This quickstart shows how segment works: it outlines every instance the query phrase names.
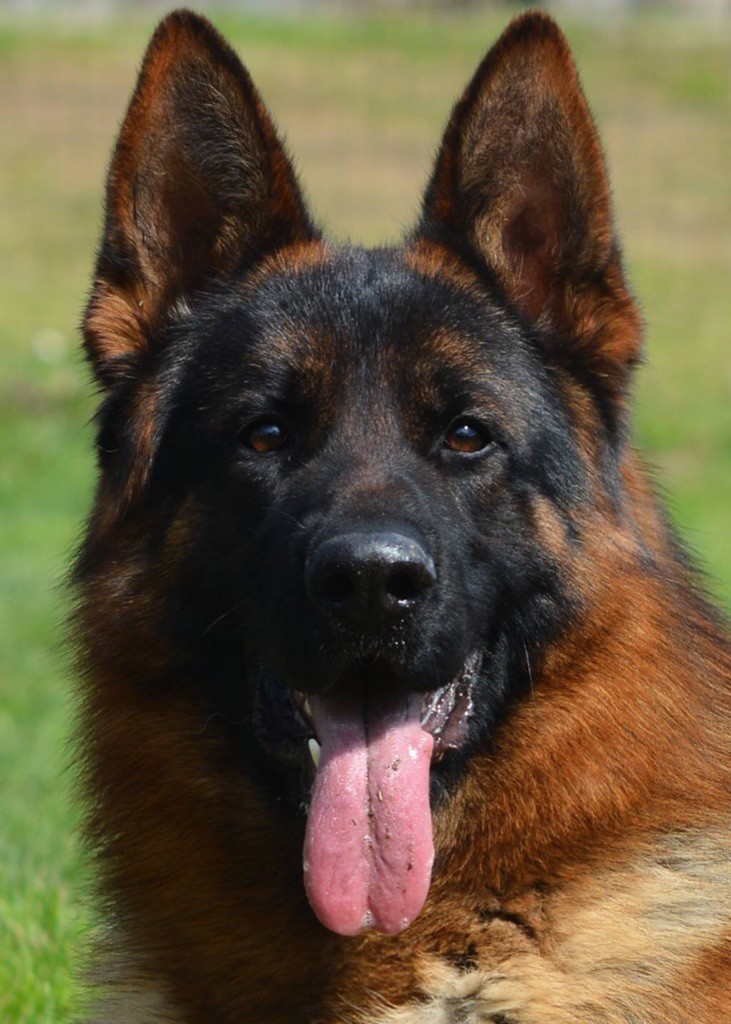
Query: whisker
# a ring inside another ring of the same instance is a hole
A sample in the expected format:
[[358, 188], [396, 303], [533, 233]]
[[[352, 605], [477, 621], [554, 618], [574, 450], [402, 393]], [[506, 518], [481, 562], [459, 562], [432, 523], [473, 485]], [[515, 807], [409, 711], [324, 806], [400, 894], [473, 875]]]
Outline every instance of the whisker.
[[238, 602], [237, 604], [230, 608], [215, 619], [206, 627], [201, 636], [204, 637], [217, 625], [223, 620], [235, 612], [241, 607], [243, 602]]
[[525, 657], [526, 666], [528, 674], [530, 691], [532, 696], [534, 693], [534, 688], [531, 665], [526, 644], [524, 640], [522, 640], [522, 645]]
[[266, 514], [277, 514], [291, 521], [301, 530], [306, 530], [306, 525], [284, 510], [275, 507], [271, 507], [266, 510]]
[[198, 736], [203, 734], [209, 725], [214, 719], [219, 718], [226, 722], [228, 724], [235, 726], [240, 726], [246, 724], [246, 719], [239, 721], [232, 720], [220, 712], [212, 712], [205, 720], [201, 729], [191, 735]]

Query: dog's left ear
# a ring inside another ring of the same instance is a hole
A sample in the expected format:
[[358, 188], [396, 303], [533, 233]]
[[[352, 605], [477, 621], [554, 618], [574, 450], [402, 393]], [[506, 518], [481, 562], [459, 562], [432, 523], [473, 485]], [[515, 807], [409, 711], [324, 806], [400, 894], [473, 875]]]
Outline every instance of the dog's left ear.
[[610, 194], [601, 147], [566, 39], [550, 16], [533, 11], [516, 19], [489, 52], [451, 115], [424, 201], [423, 218], [417, 234], [458, 249], [496, 278], [510, 303], [526, 321], [547, 330], [568, 359], [585, 358], [609, 389], [621, 395], [631, 367], [639, 357], [642, 330], [640, 318], [623, 276], [619, 246], [614, 232]]

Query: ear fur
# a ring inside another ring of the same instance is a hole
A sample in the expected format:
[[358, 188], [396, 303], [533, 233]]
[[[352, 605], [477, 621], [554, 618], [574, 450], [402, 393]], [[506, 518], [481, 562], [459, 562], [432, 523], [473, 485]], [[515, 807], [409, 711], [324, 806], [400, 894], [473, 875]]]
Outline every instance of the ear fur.
[[292, 166], [249, 75], [234, 52], [206, 19], [181, 9], [162, 20], [145, 53], [138, 82], [118, 138], [107, 180], [106, 218], [93, 289], [84, 320], [85, 348], [101, 384], [109, 385], [126, 376], [154, 346], [154, 337], [172, 304], [184, 299], [211, 279], [240, 271], [272, 249], [318, 237], [306, 210]]
[[485, 58], [450, 117], [425, 197], [419, 234], [460, 250], [496, 278], [510, 303], [527, 322], [544, 329], [552, 336], [554, 347], [574, 362], [578, 355], [618, 397], [640, 352], [642, 328], [639, 314], [624, 279], [620, 250], [613, 226], [610, 194], [601, 146], [566, 39], [550, 16], [532, 11], [514, 20]]

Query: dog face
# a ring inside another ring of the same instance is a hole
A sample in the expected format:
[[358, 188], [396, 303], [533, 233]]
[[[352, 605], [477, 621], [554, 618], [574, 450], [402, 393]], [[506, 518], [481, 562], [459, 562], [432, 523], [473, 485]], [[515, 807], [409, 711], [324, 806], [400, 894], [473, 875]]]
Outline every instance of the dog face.
[[[215, 607], [203, 605], [185, 629], [199, 636], [221, 614], [232, 620], [214, 628], [203, 658], [210, 665], [224, 636], [231, 647], [231, 661], [244, 657], [250, 671], [258, 666], [289, 689], [308, 694], [354, 692], [364, 687], [422, 693], [439, 690], [483, 659], [495, 661], [504, 630], [520, 628], [512, 615], [542, 615], [536, 604], [561, 605], [562, 585], [530, 528], [531, 490], [567, 510], [586, 486], [570, 426], [549, 374], [513, 319], [490, 300], [468, 294], [448, 282], [425, 280], [398, 253], [349, 251], [324, 257], [315, 267], [269, 273], [249, 294], [210, 302], [184, 320], [164, 374], [177, 379], [168, 403], [176, 410], [162, 439], [160, 459], [180, 471], [174, 485], [191, 497], [201, 519], [187, 569], [186, 595], [214, 591]], [[484, 725], [501, 699], [501, 674], [485, 669], [480, 716]], [[191, 614], [187, 599], [175, 617]], [[191, 451], [196, 451], [196, 474], [191, 473]]]
[[[551, 20], [536, 14], [518, 20], [486, 58], [452, 115], [425, 198], [421, 223], [400, 249], [368, 251], [328, 245], [311, 222], [288, 160], [248, 74], [204, 20], [178, 13], [165, 20], [150, 46], [110, 170], [105, 234], [85, 325], [86, 349], [107, 396], [100, 412], [101, 493], [81, 572], [92, 574], [109, 559], [128, 557], [160, 597], [143, 609], [163, 638], [158, 671], [190, 680], [205, 706], [228, 720], [235, 756], [279, 798], [284, 791], [307, 811], [304, 884], [322, 923], [346, 935], [370, 926], [393, 933], [410, 924], [426, 897], [433, 858], [430, 801], [446, 800], [466, 760], [487, 743], [495, 723], [530, 681], [530, 665], [559, 626], [582, 611], [588, 532], [611, 526], [622, 497], [617, 455], [622, 444], [624, 393], [639, 346], [638, 318], [623, 280], [599, 146], [565, 41]], [[144, 613], [127, 603], [119, 629], [128, 644]]]

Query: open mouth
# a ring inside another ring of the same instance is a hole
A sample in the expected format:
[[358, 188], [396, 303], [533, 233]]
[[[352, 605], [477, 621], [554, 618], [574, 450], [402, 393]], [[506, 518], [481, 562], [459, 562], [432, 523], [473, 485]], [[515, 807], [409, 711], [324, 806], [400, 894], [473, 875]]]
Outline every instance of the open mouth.
[[254, 718], [261, 744], [270, 754], [299, 770], [307, 817], [303, 864], [306, 890], [313, 909], [322, 923], [337, 933], [350, 936], [370, 927], [389, 934], [404, 930], [419, 913], [428, 892], [434, 855], [429, 797], [431, 766], [449, 750], [462, 746], [468, 738], [474, 686], [480, 667], [480, 655], [471, 654], [458, 674], [445, 685], [424, 695], [382, 685], [378, 665], [353, 670], [353, 678], [336, 692], [309, 696], [287, 688], [264, 672], [259, 673]]

